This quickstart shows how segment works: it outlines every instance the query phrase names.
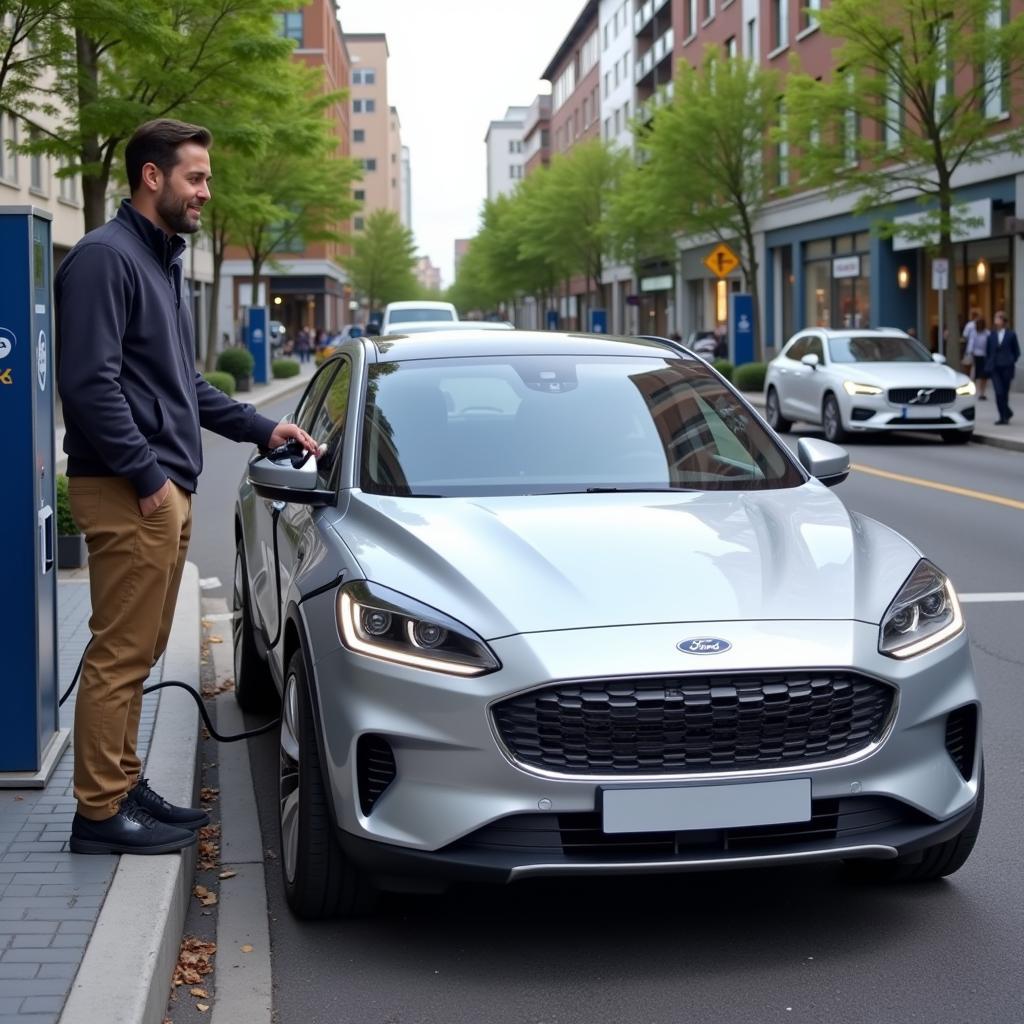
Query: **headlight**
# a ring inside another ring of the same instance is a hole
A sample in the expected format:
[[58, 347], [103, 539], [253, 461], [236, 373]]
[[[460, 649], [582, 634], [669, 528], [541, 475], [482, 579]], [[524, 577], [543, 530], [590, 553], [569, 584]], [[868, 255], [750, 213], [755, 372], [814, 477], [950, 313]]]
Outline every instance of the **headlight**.
[[881, 394], [883, 389], [876, 386], [858, 383], [848, 380], [843, 383], [844, 390], [851, 396], [860, 395], [876, 395]]
[[976, 394], [976, 387], [974, 381], [968, 380], [962, 385], [956, 388], [956, 394], [962, 396], [970, 396]]
[[963, 628], [963, 617], [953, 586], [947, 577], [927, 560], [921, 559], [885, 613], [880, 628], [879, 653], [898, 658], [906, 658], [926, 651], [957, 635]]
[[403, 595], [372, 583], [357, 581], [340, 587], [336, 610], [341, 639], [347, 648], [366, 656], [411, 667], [460, 676], [478, 676], [500, 669], [500, 664], [484, 642], [465, 626], [440, 612]]

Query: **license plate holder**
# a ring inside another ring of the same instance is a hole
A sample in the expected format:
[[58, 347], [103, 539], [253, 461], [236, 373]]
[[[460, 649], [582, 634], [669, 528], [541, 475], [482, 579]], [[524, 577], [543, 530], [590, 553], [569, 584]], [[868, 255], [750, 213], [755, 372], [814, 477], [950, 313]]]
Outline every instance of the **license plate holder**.
[[608, 834], [701, 830], [805, 822], [811, 819], [811, 779], [802, 778], [756, 782], [677, 786], [603, 787], [600, 794], [603, 833]]

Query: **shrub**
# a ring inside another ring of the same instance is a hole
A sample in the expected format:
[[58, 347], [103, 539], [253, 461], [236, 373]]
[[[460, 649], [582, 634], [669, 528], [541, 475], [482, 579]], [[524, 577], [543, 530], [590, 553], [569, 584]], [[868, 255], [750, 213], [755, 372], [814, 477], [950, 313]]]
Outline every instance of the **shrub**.
[[224, 349], [219, 355], [216, 362], [216, 370], [223, 373], [228, 373], [235, 378], [251, 376], [255, 363], [254, 357], [247, 349], [238, 347]]
[[286, 358], [280, 358], [272, 361], [271, 368], [273, 378], [278, 379], [283, 379], [295, 376], [300, 373], [300, 364], [297, 360]]
[[729, 381], [733, 381], [734, 365], [726, 359], [715, 359], [712, 364], [714, 369]]
[[326, 360], [335, 353], [335, 349], [333, 346], [325, 346], [314, 353], [314, 361], [317, 366], [321, 365]]
[[759, 391], [763, 390], [766, 371], [766, 364], [761, 362], [755, 362], [737, 366], [734, 371], [732, 380], [736, 387], [743, 391]]
[[236, 389], [235, 377], [231, 373], [216, 371], [205, 373], [204, 378], [214, 387], [220, 390], [229, 396], [233, 395]]
[[56, 499], [57, 531], [60, 536], [72, 536], [81, 533], [72, 515], [68, 490], [68, 478], [63, 474], [58, 474], [55, 481], [56, 489]]

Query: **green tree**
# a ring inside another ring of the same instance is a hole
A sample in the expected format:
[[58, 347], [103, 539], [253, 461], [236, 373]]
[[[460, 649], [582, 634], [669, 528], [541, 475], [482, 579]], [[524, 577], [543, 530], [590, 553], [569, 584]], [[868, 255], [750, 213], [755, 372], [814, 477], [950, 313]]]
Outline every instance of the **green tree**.
[[679, 61], [672, 101], [657, 108], [650, 126], [638, 135], [638, 145], [649, 158], [644, 174], [650, 187], [645, 209], [655, 214], [659, 210], [667, 225], [688, 234], [737, 246], [744, 285], [753, 297], [756, 359], [761, 357], [762, 339], [755, 226], [760, 211], [779, 177], [775, 150], [766, 141], [778, 116], [779, 76], [743, 58], [726, 58], [717, 46], [709, 46], [699, 68]]
[[[899, 230], [948, 259], [953, 259], [952, 235], [966, 223], [955, 202], [954, 177], [965, 165], [1024, 148], [1024, 127], [1006, 124], [1003, 114], [1020, 110], [1024, 76], [1024, 16], [1008, 20], [1003, 0], [834, 0], [816, 15], [824, 32], [839, 43], [833, 54], [835, 67], [844, 69], [827, 82], [796, 72], [787, 81], [788, 133], [799, 150], [797, 164], [808, 185], [826, 185], [832, 193], [853, 192], [855, 213], [878, 213], [876, 230], [885, 238], [897, 232], [890, 206], [895, 200], [916, 198], [924, 215], [914, 224], [899, 224]], [[957, 311], [955, 289], [945, 291], [945, 322], [953, 328]], [[958, 358], [958, 331], [951, 329], [944, 348], [949, 361]]]
[[65, 60], [71, 41], [66, 22], [64, 0], [0, 0], [0, 111], [25, 118], [38, 108], [49, 109], [52, 105], [52, 98], [44, 72]]
[[351, 256], [343, 261], [355, 289], [367, 302], [371, 311], [389, 302], [402, 300], [413, 294], [418, 286], [413, 273], [416, 256], [412, 232], [402, 225], [395, 211], [379, 209], [371, 213], [366, 220], [363, 232], [356, 236], [353, 242]]
[[83, 201], [86, 231], [101, 225], [105, 219], [107, 194], [112, 178], [120, 172], [116, 159], [125, 141], [139, 124], [151, 118], [196, 116], [211, 106], [237, 98], [266, 95], [268, 84], [288, 59], [293, 44], [280, 36], [276, 19], [278, 0], [135, 0], [128, 5], [118, 0], [66, 0], [68, 24], [74, 35], [73, 58], [57, 66], [56, 90], [69, 114], [58, 128], [22, 148], [29, 152], [48, 152], [66, 158], [82, 175]]
[[625, 171], [619, 189], [610, 199], [607, 231], [610, 254], [615, 258], [632, 269], [635, 279], [640, 280], [642, 265], [650, 259], [668, 260], [673, 258], [676, 250], [674, 235], [662, 209], [654, 199], [656, 190], [652, 186], [652, 169], [647, 163], [630, 165]]

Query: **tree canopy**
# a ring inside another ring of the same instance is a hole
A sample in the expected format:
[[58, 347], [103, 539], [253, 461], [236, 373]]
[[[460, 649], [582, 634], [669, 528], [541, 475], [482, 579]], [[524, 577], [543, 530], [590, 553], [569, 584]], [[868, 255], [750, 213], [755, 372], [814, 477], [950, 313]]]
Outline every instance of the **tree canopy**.
[[377, 209], [367, 217], [363, 231], [354, 237], [351, 255], [343, 261], [355, 290], [368, 304], [370, 313], [389, 302], [407, 299], [419, 293], [419, 286], [413, 273], [416, 257], [416, 252], [412, 232], [401, 224], [399, 217], [393, 210]]

